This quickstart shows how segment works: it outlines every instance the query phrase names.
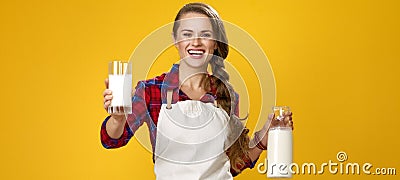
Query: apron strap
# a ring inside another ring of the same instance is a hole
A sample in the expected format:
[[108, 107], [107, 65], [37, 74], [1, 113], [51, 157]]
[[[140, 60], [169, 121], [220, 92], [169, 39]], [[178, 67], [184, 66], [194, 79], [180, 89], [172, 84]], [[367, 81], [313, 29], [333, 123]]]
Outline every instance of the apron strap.
[[[173, 90], [167, 90], [167, 104], [166, 108], [169, 109], [173, 108], [172, 107], [171, 102], [172, 104], [172, 100]], [[219, 104], [218, 104], [217, 100], [214, 100], [214, 106], [219, 108]]]
[[173, 108], [172, 107], [171, 105], [172, 99], [173, 90], [168, 90], [167, 93], [167, 104], [166, 108], [169, 109]]

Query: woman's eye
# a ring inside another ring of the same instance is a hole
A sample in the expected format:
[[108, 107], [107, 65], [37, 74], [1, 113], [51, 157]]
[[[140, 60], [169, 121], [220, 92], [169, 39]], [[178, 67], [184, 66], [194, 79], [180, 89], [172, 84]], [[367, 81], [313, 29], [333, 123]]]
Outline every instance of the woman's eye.
[[204, 34], [202, 34], [201, 37], [203, 37], [210, 38], [212, 35], [208, 33]]
[[186, 37], [191, 37], [192, 36], [191, 33], [184, 33], [183, 36]]

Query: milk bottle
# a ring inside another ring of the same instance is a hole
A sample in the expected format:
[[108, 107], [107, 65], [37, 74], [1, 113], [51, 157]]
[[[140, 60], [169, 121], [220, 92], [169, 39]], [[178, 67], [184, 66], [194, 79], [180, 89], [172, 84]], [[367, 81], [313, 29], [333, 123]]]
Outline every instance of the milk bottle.
[[290, 168], [291, 168], [292, 158], [292, 128], [287, 126], [283, 123], [284, 119], [283, 113], [290, 110], [288, 106], [274, 106], [273, 108], [275, 115], [275, 119], [271, 122], [271, 127], [268, 133], [268, 141], [267, 162], [268, 166], [267, 173], [267, 177], [272, 178], [291, 178], [292, 176]]

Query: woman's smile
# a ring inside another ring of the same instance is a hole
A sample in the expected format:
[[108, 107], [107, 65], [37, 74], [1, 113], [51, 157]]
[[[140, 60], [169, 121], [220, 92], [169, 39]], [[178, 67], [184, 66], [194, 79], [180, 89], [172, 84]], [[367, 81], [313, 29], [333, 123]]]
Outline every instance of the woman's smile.
[[188, 49], [187, 51], [190, 57], [194, 59], [202, 59], [204, 54], [205, 54], [205, 50], [203, 49]]

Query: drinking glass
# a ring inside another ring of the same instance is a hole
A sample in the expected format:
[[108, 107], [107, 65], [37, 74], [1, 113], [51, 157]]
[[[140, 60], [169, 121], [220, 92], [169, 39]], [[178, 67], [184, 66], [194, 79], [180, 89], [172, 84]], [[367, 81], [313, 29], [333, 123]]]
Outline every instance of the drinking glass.
[[132, 88], [132, 66], [131, 62], [113, 61], [109, 63], [109, 88], [112, 92], [113, 98], [111, 104], [108, 108], [108, 114], [132, 114], [132, 102], [131, 98]]

